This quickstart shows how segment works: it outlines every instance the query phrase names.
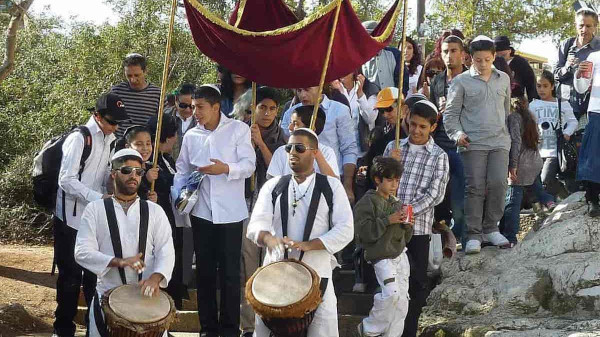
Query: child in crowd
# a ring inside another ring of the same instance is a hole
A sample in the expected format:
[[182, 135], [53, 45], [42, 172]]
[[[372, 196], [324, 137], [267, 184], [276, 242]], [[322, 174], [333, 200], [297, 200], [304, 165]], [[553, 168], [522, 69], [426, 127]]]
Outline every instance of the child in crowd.
[[[555, 90], [554, 77], [550, 71], [544, 70], [539, 78], [537, 82], [537, 92], [541, 99], [535, 99], [530, 103], [529, 108], [537, 120], [537, 124], [540, 136], [539, 152], [544, 163], [541, 173], [541, 179], [547, 191], [555, 197], [559, 197], [563, 199], [568, 196], [568, 192], [562, 182], [558, 180], [557, 175], [559, 171], [557, 144], [558, 140], [556, 130], [562, 129], [562, 136], [567, 142], [577, 129], [578, 123], [571, 106], [567, 100], [561, 101], [561, 115], [559, 119], [559, 110]], [[550, 209], [552, 205], [545, 205]]]
[[149, 200], [156, 203], [158, 201], [158, 197], [155, 191], [150, 191], [151, 184], [158, 178], [159, 168], [152, 168], [152, 165], [149, 161], [153, 153], [153, 147], [150, 130], [145, 126], [139, 125], [135, 125], [126, 129], [122, 139], [124, 139], [126, 148], [131, 148], [139, 152], [144, 161], [143, 167], [146, 172], [140, 183], [138, 194], [140, 198]]
[[410, 272], [410, 267], [406, 251], [406, 244], [410, 241], [413, 231], [411, 224], [405, 222], [406, 214], [402, 209], [402, 204], [395, 196], [402, 172], [402, 165], [396, 159], [389, 157], [375, 157], [370, 171], [372, 178], [376, 185], [376, 190], [370, 190], [359, 200], [354, 209], [356, 241], [364, 250], [364, 258], [373, 265], [381, 292], [374, 295], [374, 303], [369, 315], [358, 326], [358, 336], [379, 336], [383, 335], [400, 336], [403, 330], [405, 317], [408, 311], [408, 280]]
[[509, 115], [507, 121], [509, 131], [511, 138], [511, 148], [509, 154], [509, 172], [508, 187], [506, 195], [504, 214], [500, 222], [500, 232], [508, 239], [509, 243], [506, 247], [507, 248], [516, 246], [520, 220], [519, 215], [525, 187], [532, 186], [540, 173], [542, 166], [542, 161], [538, 150], [539, 136], [535, 120], [528, 108], [528, 102], [522, 89], [520, 89], [520, 95], [512, 100], [512, 111]]

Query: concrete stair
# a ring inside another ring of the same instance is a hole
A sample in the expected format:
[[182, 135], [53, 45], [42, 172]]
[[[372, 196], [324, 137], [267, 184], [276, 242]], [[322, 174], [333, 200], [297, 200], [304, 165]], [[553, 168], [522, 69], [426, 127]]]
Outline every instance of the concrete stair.
[[[333, 277], [335, 286], [338, 303], [338, 317], [340, 337], [352, 336], [356, 327], [364, 317], [368, 315], [370, 309], [373, 303], [373, 293], [352, 293], [352, 287], [354, 284], [354, 271], [348, 270], [336, 270]], [[189, 294], [190, 300], [183, 300], [183, 310], [177, 312], [175, 321], [171, 326], [170, 331], [174, 332], [174, 336], [182, 337], [193, 336], [185, 333], [199, 332], [200, 326], [197, 311], [196, 289], [190, 289]], [[83, 325], [85, 315], [87, 310], [84, 298], [80, 295], [78, 312], [76, 318], [76, 322]]]

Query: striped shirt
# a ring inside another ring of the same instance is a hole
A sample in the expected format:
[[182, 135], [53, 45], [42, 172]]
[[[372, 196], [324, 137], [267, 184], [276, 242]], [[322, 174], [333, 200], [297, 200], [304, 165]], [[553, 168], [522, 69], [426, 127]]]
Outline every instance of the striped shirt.
[[[408, 137], [400, 141], [400, 153], [403, 170], [397, 194], [398, 197], [403, 204], [412, 205], [414, 217], [414, 235], [430, 235], [432, 232], [432, 228], [434, 220], [434, 207], [442, 202], [444, 198], [446, 186], [449, 179], [449, 164], [448, 157], [444, 150], [434, 143], [433, 139], [430, 137], [429, 141], [423, 146], [415, 146], [408, 143]], [[384, 156], [390, 156], [391, 151], [395, 145], [395, 141], [391, 141], [385, 149]]]
[[128, 116], [131, 120], [127, 121], [120, 125], [115, 134], [119, 138], [121, 137], [127, 128], [133, 125], [145, 125], [150, 118], [157, 115], [158, 111], [161, 89], [153, 84], [149, 83], [145, 89], [138, 91], [132, 89], [127, 81], [125, 81], [112, 87], [110, 91], [120, 96], [125, 105]]

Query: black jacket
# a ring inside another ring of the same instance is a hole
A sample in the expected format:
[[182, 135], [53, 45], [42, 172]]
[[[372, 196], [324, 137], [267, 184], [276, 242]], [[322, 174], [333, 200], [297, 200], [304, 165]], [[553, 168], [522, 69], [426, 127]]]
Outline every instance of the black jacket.
[[536, 79], [535, 74], [528, 61], [524, 58], [518, 55], [514, 55], [509, 65], [514, 74], [514, 80], [521, 85], [525, 89], [529, 102], [535, 99], [539, 98], [536, 87]]

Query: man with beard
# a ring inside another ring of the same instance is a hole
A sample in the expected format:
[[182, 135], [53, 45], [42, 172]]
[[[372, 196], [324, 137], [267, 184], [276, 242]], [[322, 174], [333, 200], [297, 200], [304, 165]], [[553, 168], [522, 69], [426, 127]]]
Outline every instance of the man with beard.
[[[315, 173], [313, 166], [318, 145], [318, 137], [311, 129], [300, 128], [293, 131], [286, 147], [289, 157], [289, 161], [293, 174], [275, 177], [266, 182], [260, 192], [248, 226], [247, 237], [259, 246], [268, 248], [263, 263], [265, 265], [277, 261], [284, 257], [285, 244], [289, 249], [289, 257], [301, 260], [313, 268], [321, 278], [321, 289], [325, 289], [322, 302], [319, 306], [308, 330], [308, 337], [338, 337], [338, 332], [336, 299], [332, 282], [332, 262], [336, 260], [333, 255], [347, 245], [353, 239], [353, 217], [351, 208], [342, 183], [336, 178]], [[256, 316], [255, 337], [268, 337], [270, 332], [261, 319]], [[273, 191], [282, 191], [276, 197]]]
[[[158, 296], [160, 287], [165, 288], [169, 282], [174, 265], [175, 255], [169, 221], [162, 207], [150, 201], [141, 200], [137, 193], [144, 171], [142, 167], [143, 159], [137, 151], [130, 149], [119, 150], [112, 158], [111, 167], [111, 177], [114, 182], [114, 197], [92, 202], [84, 210], [75, 246], [75, 261], [98, 276], [96, 291], [89, 315], [90, 321], [87, 337], [105, 336], [106, 328], [100, 303], [100, 299], [106, 291], [123, 284], [140, 284], [143, 296]], [[145, 248], [141, 253], [138, 249], [140, 240], [146, 240]]]

